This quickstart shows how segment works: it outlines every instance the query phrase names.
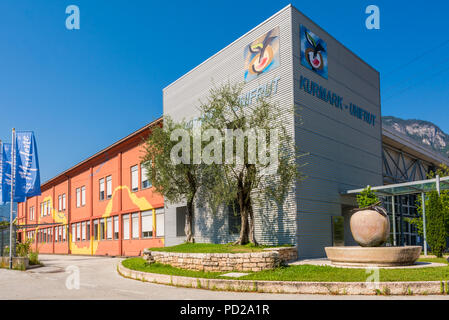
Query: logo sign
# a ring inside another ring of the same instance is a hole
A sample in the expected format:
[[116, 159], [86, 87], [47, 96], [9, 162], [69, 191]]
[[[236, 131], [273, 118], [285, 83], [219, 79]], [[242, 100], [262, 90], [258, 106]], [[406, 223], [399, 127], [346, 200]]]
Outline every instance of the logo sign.
[[301, 52], [301, 64], [307, 68], [315, 72], [326, 79], [328, 78], [327, 51], [327, 44], [321, 39], [302, 25], [300, 26]]
[[279, 52], [279, 26], [270, 31], [249, 44], [244, 50], [245, 71], [244, 76], [245, 82], [251, 81], [253, 79], [257, 78], [260, 74], [265, 73], [275, 68], [280, 65]]

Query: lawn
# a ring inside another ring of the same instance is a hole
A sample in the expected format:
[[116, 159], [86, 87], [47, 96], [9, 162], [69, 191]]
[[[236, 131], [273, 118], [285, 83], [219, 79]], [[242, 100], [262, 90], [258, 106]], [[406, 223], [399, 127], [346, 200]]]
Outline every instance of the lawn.
[[238, 253], [253, 252], [257, 252], [261, 251], [266, 248], [274, 248], [269, 246], [255, 246], [252, 244], [243, 245], [223, 244], [197, 243], [183, 243], [183, 244], [167, 247], [154, 248], [150, 248], [150, 250], [155, 251], [173, 252], [186, 253]]
[[[249, 275], [238, 278], [240, 280], [260, 280], [283, 281], [306, 281], [329, 282], [364, 282], [370, 274], [364, 269], [359, 269], [339, 268], [328, 266], [297, 265], [293, 266], [281, 267], [277, 269], [251, 273]], [[444, 267], [433, 267], [410, 269], [380, 269], [380, 282], [395, 281], [434, 281], [449, 280], [449, 266]], [[220, 275], [225, 273], [193, 271], [176, 268], [170, 266], [157, 263], [148, 265], [145, 260], [141, 258], [131, 258], [123, 261], [123, 265], [130, 269], [147, 272], [193, 277], [206, 278], [228, 278]], [[436, 262], [448, 264], [446, 260], [442, 258], [428, 258], [417, 260], [419, 261]]]

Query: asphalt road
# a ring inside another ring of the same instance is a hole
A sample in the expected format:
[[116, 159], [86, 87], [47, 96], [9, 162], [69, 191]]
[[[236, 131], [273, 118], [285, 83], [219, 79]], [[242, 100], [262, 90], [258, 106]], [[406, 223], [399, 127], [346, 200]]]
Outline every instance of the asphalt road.
[[[124, 278], [117, 273], [116, 266], [121, 259], [117, 258], [57, 255], [40, 255], [39, 259], [43, 262], [45, 266], [25, 271], [19, 271], [0, 269], [0, 299], [84, 299], [131, 299], [168, 300], [172, 299], [183, 300], [213, 300], [217, 299], [232, 300], [298, 299], [302, 300], [307, 299], [323, 300], [336, 299], [342, 300], [363, 299], [389, 300], [394, 299], [424, 299], [428, 300], [449, 299], [446, 296], [344, 296], [282, 294], [248, 293], [210, 291], [201, 289], [181, 288], [138, 281]], [[77, 289], [77, 277], [79, 281], [79, 288]], [[75, 275], [79, 274], [79, 278]]]

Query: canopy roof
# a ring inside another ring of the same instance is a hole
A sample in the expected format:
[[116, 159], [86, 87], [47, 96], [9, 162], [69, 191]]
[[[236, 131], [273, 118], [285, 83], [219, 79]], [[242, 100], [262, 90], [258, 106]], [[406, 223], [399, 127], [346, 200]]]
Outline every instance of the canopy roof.
[[[386, 185], [382, 186], [371, 187], [371, 190], [380, 195], [385, 196], [405, 195], [409, 194], [426, 193], [431, 191], [442, 190], [449, 190], [449, 176], [447, 177], [438, 178], [417, 181], [395, 184]], [[350, 194], [354, 194], [361, 193], [363, 189], [359, 189], [349, 190], [345, 193]]]

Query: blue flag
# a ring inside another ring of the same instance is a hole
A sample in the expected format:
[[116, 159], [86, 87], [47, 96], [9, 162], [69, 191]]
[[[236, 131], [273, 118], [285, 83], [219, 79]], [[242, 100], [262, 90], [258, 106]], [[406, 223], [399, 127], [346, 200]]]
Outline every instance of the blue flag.
[[4, 205], [2, 188], [3, 178], [3, 160], [2, 162], [3, 147], [1, 143], [0, 144], [0, 205]]
[[20, 202], [25, 201], [25, 198], [34, 196], [41, 195], [39, 166], [36, 143], [33, 131], [16, 132], [16, 152], [15, 171], [14, 194], [15, 201]]

